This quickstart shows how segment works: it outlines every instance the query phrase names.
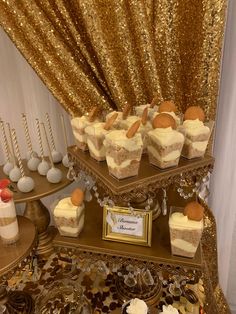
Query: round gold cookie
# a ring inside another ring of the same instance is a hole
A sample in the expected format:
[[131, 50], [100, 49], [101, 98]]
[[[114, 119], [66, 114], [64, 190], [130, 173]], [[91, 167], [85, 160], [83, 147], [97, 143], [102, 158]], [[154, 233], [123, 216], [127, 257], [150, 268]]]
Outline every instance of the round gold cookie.
[[176, 122], [172, 116], [166, 113], [161, 113], [157, 115], [156, 116], [153, 120], [152, 124], [154, 129], [157, 128], [165, 128], [172, 127], [172, 129], [176, 129]]
[[84, 199], [84, 193], [80, 188], [76, 188], [72, 193], [71, 196], [71, 200], [72, 204], [76, 206], [80, 206], [82, 203]]
[[201, 221], [203, 219], [204, 213], [204, 207], [202, 206], [197, 202], [194, 201], [187, 204], [184, 209], [184, 215], [188, 217], [188, 219], [197, 221]]
[[188, 108], [187, 109], [184, 114], [184, 120], [194, 120], [198, 119], [203, 122], [204, 122], [205, 118], [205, 114], [203, 110], [200, 106], [191, 106]]
[[177, 110], [176, 106], [173, 101], [164, 101], [164, 103], [163, 101], [159, 107], [159, 111], [160, 113], [163, 112], [176, 112]]

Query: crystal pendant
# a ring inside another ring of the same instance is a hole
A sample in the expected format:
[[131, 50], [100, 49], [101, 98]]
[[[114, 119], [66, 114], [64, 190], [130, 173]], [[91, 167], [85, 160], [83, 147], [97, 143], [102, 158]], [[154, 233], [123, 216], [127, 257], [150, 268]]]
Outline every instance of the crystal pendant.
[[167, 198], [166, 191], [167, 190], [163, 189], [163, 192], [164, 196], [163, 194], [162, 207], [162, 213], [164, 216], [167, 215], [167, 199], [166, 201]]
[[143, 270], [142, 275], [143, 282], [148, 286], [150, 286], [154, 284], [154, 280], [149, 269], [145, 269], [147, 270]]
[[90, 191], [87, 187], [86, 190], [85, 195], [85, 199], [88, 203], [89, 202], [92, 200], [92, 196]]
[[133, 274], [129, 273], [129, 274], [124, 276], [125, 278], [124, 283], [129, 287], [134, 287], [137, 283], [137, 281]]

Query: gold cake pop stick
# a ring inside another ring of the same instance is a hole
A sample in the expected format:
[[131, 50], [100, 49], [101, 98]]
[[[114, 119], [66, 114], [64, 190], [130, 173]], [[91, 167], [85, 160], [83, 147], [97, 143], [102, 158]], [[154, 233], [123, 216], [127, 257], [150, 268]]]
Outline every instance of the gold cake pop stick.
[[49, 131], [49, 134], [52, 147], [53, 150], [56, 151], [55, 143], [53, 135], [50, 121], [49, 115], [50, 114], [46, 113], [46, 118]]
[[68, 144], [67, 137], [65, 125], [64, 116], [63, 115], [59, 116], [61, 117], [61, 121], [63, 132], [64, 140], [66, 148], [67, 150]]
[[46, 130], [44, 123], [41, 122], [41, 124], [43, 131], [46, 142], [48, 148], [49, 154], [49, 158], [51, 165], [52, 168], [54, 168], [54, 165], [52, 156], [49, 142], [47, 135]]
[[24, 130], [25, 135], [28, 148], [29, 151], [31, 156], [32, 156], [33, 152], [32, 144], [29, 132], [29, 128], [28, 127], [26, 115], [24, 113], [20, 114], [22, 115]]
[[14, 150], [13, 142], [12, 137], [10, 124], [8, 123], [6, 123], [6, 125], [8, 129], [10, 141], [11, 152], [13, 159], [13, 163], [14, 167], [17, 165], [16, 160], [16, 158]]
[[14, 146], [16, 151], [16, 155], [18, 162], [21, 174], [22, 179], [25, 175], [20, 153], [17, 139], [15, 129], [12, 129], [11, 135], [12, 133], [12, 139], [14, 143]]
[[36, 125], [38, 138], [40, 147], [40, 152], [41, 158], [43, 161], [44, 157], [44, 153], [42, 140], [40, 128], [39, 119], [36, 119]]
[[9, 162], [11, 161], [10, 156], [11, 155], [10, 150], [8, 143], [6, 134], [4, 124], [4, 122], [0, 119], [1, 128], [2, 132], [3, 142], [5, 153], [7, 161]]

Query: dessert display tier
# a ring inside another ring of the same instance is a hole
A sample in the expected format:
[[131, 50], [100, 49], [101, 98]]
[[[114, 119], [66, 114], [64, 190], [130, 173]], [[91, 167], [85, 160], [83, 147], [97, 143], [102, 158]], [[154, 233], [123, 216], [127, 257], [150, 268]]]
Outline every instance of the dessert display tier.
[[19, 230], [20, 237], [18, 241], [13, 245], [5, 246], [0, 242], [0, 250], [1, 254], [0, 263], [0, 276], [2, 276], [8, 272], [13, 271], [15, 267], [29, 255], [33, 248], [36, 242], [37, 236], [36, 228], [32, 222], [28, 219], [22, 216], [18, 216]]
[[84, 228], [78, 238], [65, 237], [58, 234], [54, 238], [53, 243], [54, 247], [61, 248], [73, 248], [90, 253], [91, 252], [96, 254], [122, 257], [122, 259], [131, 258], [143, 261], [161, 264], [171, 264], [177, 266], [182, 265], [182, 267], [197, 269], [202, 269], [202, 259], [201, 248], [199, 247], [195, 256], [193, 259], [180, 257], [171, 255], [169, 232], [168, 225], [168, 216], [162, 216], [153, 222], [152, 233], [152, 247], [144, 247], [135, 245], [113, 242], [102, 240], [102, 222], [103, 210], [93, 199], [91, 202], [87, 203], [85, 209], [85, 221]]
[[106, 162], [98, 162], [91, 157], [90, 158], [89, 152], [84, 152], [80, 150], [75, 146], [70, 146], [68, 150], [69, 157], [74, 164], [74, 169], [77, 174], [79, 170], [83, 170], [88, 174], [95, 178], [98, 186], [102, 187], [106, 194], [112, 196], [114, 201], [120, 197], [123, 199], [127, 199], [134, 198], [141, 193], [141, 194], [146, 193], [149, 191], [156, 191], [160, 188], [168, 187], [169, 185], [178, 183], [182, 179], [189, 179], [196, 178], [201, 179], [206, 176], [209, 171], [212, 171], [214, 162], [214, 158], [208, 155], [203, 158], [189, 160], [182, 157], [180, 159], [179, 166], [163, 170], [151, 165], [147, 155], [143, 155], [141, 160], [139, 172], [138, 176], [120, 180], [116, 179], [109, 174], [108, 168]]

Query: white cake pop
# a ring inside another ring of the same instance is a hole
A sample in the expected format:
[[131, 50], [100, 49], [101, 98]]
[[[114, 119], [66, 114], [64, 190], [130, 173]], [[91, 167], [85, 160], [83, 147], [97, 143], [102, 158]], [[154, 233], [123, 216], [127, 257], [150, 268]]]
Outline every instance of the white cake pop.
[[27, 165], [28, 169], [31, 171], [37, 171], [38, 166], [40, 162], [40, 159], [36, 157], [32, 157], [28, 160]]
[[11, 170], [12, 170], [14, 166], [13, 163], [10, 162], [6, 162], [3, 167], [3, 171], [5, 175], [6, 174], [8, 177]]
[[26, 153], [26, 158], [28, 161], [31, 157], [35, 157], [38, 158], [39, 157], [37, 153], [38, 152], [32, 151], [33, 152], [29, 151]]
[[26, 193], [27, 193], [33, 190], [35, 185], [34, 181], [31, 177], [25, 176], [24, 176], [20, 178], [17, 184], [17, 187], [21, 192]]
[[50, 153], [52, 154], [52, 158], [54, 163], [58, 163], [62, 161], [62, 154], [59, 152], [54, 150]]
[[62, 177], [62, 171], [60, 169], [53, 167], [47, 172], [47, 180], [51, 183], [59, 183], [61, 181]]
[[69, 166], [69, 161], [68, 154], [67, 154], [63, 157], [62, 161], [63, 165], [68, 168]]
[[9, 173], [9, 177], [12, 182], [18, 182], [18, 180], [19, 180], [21, 176], [21, 172], [19, 167], [17, 165], [13, 167], [13, 168]]
[[39, 164], [38, 167], [38, 171], [40, 175], [46, 176], [48, 171], [49, 171], [50, 167], [50, 165], [47, 161], [43, 159]]

